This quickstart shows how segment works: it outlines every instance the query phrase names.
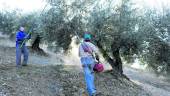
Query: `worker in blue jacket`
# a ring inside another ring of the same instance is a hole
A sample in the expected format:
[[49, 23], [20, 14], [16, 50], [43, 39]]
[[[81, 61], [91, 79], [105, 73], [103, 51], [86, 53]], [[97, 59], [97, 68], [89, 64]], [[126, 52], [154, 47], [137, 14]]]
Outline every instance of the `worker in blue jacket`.
[[29, 53], [27, 48], [25, 44], [25, 40], [26, 41], [25, 39], [31, 39], [29, 38], [32, 37], [24, 32], [24, 27], [20, 27], [19, 31], [16, 33], [16, 65], [18, 68], [21, 67], [21, 57], [23, 53], [24, 57], [24, 60], [23, 58], [22, 66], [26, 66], [27, 65], [28, 57]]

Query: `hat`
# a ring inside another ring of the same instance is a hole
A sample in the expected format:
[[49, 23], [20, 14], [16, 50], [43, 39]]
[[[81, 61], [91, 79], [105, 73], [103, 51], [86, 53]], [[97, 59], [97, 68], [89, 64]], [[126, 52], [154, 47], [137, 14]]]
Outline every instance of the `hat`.
[[86, 40], [90, 40], [91, 39], [91, 35], [89, 33], [85, 33], [84, 36], [85, 41]]

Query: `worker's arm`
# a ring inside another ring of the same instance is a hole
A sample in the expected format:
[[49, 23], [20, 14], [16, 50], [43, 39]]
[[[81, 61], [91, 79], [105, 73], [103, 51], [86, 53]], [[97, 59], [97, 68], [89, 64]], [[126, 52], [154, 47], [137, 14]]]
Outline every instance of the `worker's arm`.
[[30, 34], [25, 34], [27, 35], [23, 38], [26, 39], [31, 39], [31, 32]]
[[92, 47], [94, 54], [95, 52], [95, 57], [98, 62], [99, 60], [99, 50], [95, 45], [91, 43], [91, 49]]

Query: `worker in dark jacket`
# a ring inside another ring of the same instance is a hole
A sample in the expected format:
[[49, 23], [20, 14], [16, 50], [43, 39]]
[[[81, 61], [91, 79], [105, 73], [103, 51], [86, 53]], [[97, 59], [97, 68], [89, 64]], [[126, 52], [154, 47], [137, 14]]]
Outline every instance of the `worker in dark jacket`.
[[26, 39], [30, 39], [30, 35], [26, 34], [24, 31], [24, 27], [20, 27], [19, 31], [16, 33], [16, 65], [18, 68], [21, 67], [21, 57], [23, 53], [24, 57], [24, 60], [23, 58], [22, 66], [26, 66], [27, 64], [28, 59], [28, 55], [29, 53], [27, 48], [25, 44]]

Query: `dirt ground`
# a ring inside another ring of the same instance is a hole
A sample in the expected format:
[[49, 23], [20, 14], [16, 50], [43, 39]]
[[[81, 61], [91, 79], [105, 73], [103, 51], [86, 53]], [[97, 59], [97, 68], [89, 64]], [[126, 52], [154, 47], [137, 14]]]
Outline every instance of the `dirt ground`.
[[[34, 62], [29, 62], [29, 65], [20, 69], [16, 69], [15, 64], [15, 48], [13, 47], [0, 47], [0, 96], [87, 96], [86, 88], [82, 70], [81, 70], [80, 66], [69, 65], [41, 64], [36, 64], [38, 61]], [[102, 73], [96, 73], [95, 76], [95, 84], [97, 88], [97, 92], [99, 93], [99, 96], [151, 96], [139, 86], [136, 84], [124, 78], [118, 77], [113, 73], [111, 72], [104, 72]], [[37, 56], [33, 55], [30, 54], [30, 58], [34, 58], [36, 57], [40, 59], [36, 59], [34, 60], [48, 59], [48, 57]], [[60, 60], [56, 60], [56, 62], [60, 63]], [[40, 63], [43, 61], [39, 61], [39, 62]]]
[[[22, 69], [17, 69], [13, 66], [9, 65], [3, 66], [1, 64], [0, 69], [0, 96], [87, 96], [85, 88], [85, 84], [83, 74], [81, 71], [74, 70], [76, 66], [72, 66], [52, 65], [41, 66], [39, 65], [30, 65], [26, 67], [20, 68]], [[105, 73], [99, 73], [95, 74], [95, 84], [100, 94], [100, 96], [150, 96], [145, 92], [143, 90], [143, 89], [130, 81], [127, 80], [122, 78], [116, 77], [112, 73], [108, 72], [103, 72]]]

